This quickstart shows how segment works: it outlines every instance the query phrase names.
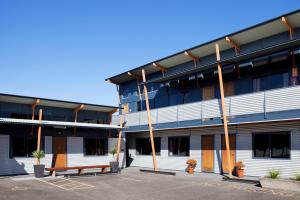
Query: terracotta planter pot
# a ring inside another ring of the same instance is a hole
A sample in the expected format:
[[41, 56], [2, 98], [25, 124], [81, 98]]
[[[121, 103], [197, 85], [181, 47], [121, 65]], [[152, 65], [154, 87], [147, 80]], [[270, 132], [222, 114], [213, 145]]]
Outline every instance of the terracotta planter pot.
[[192, 166], [188, 166], [187, 172], [190, 174], [194, 174], [194, 167]]
[[244, 177], [244, 169], [240, 169], [236, 170], [237, 177], [242, 178]]

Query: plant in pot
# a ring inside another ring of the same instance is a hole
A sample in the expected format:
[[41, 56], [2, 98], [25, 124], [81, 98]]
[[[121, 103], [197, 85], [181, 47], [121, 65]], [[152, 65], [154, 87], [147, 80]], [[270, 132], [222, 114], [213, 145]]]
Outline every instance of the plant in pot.
[[187, 172], [190, 174], [194, 174], [194, 170], [197, 164], [197, 160], [191, 159], [190, 159], [185, 163], [188, 165], [187, 168]]
[[119, 171], [119, 163], [116, 159], [115, 161], [115, 155], [117, 152], [116, 148], [113, 148], [110, 152], [113, 156], [114, 161], [112, 161], [110, 162], [111, 170], [112, 173], [118, 173]]
[[235, 172], [237, 177], [242, 178], [244, 177], [244, 170], [245, 166], [243, 162], [242, 161], [238, 161], [237, 163], [236, 161], [235, 168]]
[[34, 166], [34, 174], [36, 178], [40, 178], [45, 176], [44, 175], [45, 165], [41, 164], [40, 163], [40, 159], [45, 157], [45, 155], [44, 151], [40, 150], [36, 150], [32, 152], [32, 156], [37, 160], [35, 165]]

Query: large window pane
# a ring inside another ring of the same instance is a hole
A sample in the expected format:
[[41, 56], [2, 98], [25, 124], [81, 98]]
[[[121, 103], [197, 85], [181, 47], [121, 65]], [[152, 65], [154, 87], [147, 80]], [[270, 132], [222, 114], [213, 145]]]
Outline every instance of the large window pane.
[[290, 134], [275, 134], [271, 135], [271, 142], [272, 146], [271, 155], [272, 158], [290, 158]]
[[[150, 138], [137, 138], [136, 141], [136, 151], [137, 155], [152, 155], [152, 151]], [[154, 138], [154, 143], [156, 155], [160, 155], [161, 146], [161, 142], [160, 138]]]
[[290, 158], [290, 133], [286, 132], [277, 132], [273, 133], [255, 133], [253, 136], [253, 154], [255, 158]]
[[190, 146], [189, 137], [170, 137], [169, 139], [168, 137], [168, 142], [169, 156], [189, 156], [189, 152]]
[[254, 153], [254, 157], [261, 158], [266, 158], [270, 157], [270, 152], [269, 135], [261, 134], [263, 135], [255, 134], [254, 136], [253, 147]]
[[[32, 157], [32, 152], [36, 150], [37, 148], [37, 138], [35, 137], [25, 135], [23, 136], [10, 136], [10, 156], [11, 158], [16, 157]], [[43, 140], [41, 140], [41, 149], [43, 149]]]
[[84, 141], [84, 154], [87, 155], [94, 155], [92, 156], [101, 155], [106, 155], [107, 153], [107, 139], [93, 138], [85, 138]]

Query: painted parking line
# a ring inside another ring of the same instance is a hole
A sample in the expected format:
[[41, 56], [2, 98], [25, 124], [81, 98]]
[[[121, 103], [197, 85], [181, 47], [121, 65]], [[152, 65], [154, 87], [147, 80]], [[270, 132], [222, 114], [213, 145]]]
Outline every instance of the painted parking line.
[[55, 187], [57, 187], [61, 189], [69, 191], [72, 190], [87, 189], [94, 188], [94, 186], [84, 183], [77, 181], [72, 180], [68, 178], [59, 178], [59, 180], [55, 179], [51, 179], [47, 180], [43, 179], [38, 179], [38, 181], [51, 185]]

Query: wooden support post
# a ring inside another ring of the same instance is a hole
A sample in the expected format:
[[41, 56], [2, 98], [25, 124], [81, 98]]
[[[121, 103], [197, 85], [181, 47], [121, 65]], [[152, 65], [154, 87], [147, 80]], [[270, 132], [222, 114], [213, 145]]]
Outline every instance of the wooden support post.
[[[37, 143], [37, 149], [38, 153], [40, 151], [41, 143], [41, 129], [42, 115], [42, 109], [40, 109], [39, 112], [39, 124], [38, 128]], [[36, 161], [36, 164], [40, 164], [40, 160], [38, 158]]]
[[118, 135], [117, 150], [117, 154], [116, 159], [119, 163], [119, 156], [121, 147], [122, 133], [123, 126], [124, 122], [124, 117], [122, 114], [120, 118], [120, 123], [121, 129], [119, 131]]
[[[80, 105], [74, 109], [74, 121], [76, 124], [78, 116], [78, 112], [84, 108], [84, 104], [82, 104]], [[74, 134], [73, 132], [74, 136], [76, 136], [77, 130], [75, 126], [74, 128]]]
[[143, 80], [144, 86], [144, 90], [146, 105], [148, 121], [149, 130], [150, 134], [150, 138], [152, 150], [152, 157], [153, 161], [154, 171], [157, 171], [157, 163], [155, 150], [154, 141], [153, 130], [151, 118], [150, 108], [149, 104], [148, 93], [147, 89], [146, 82], [145, 70], [143, 68], [142, 73]]
[[227, 117], [225, 100], [224, 93], [223, 82], [222, 71], [222, 67], [220, 63], [219, 64], [220, 59], [220, 55], [219, 44], [217, 44], [215, 45], [216, 51], [216, 56], [218, 63], [218, 71], [219, 83], [221, 98], [221, 104], [223, 117], [223, 121], [225, 137], [226, 149], [227, 159], [229, 170], [229, 177], [233, 176], [232, 175], [232, 170], [230, 152], [229, 138], [228, 131], [228, 124]]
[[[32, 120], [36, 119], [35, 118], [35, 110], [36, 106], [40, 103], [40, 99], [36, 99], [34, 103], [32, 105]], [[32, 130], [31, 131], [31, 135], [33, 135], [33, 124], [31, 128]]]

